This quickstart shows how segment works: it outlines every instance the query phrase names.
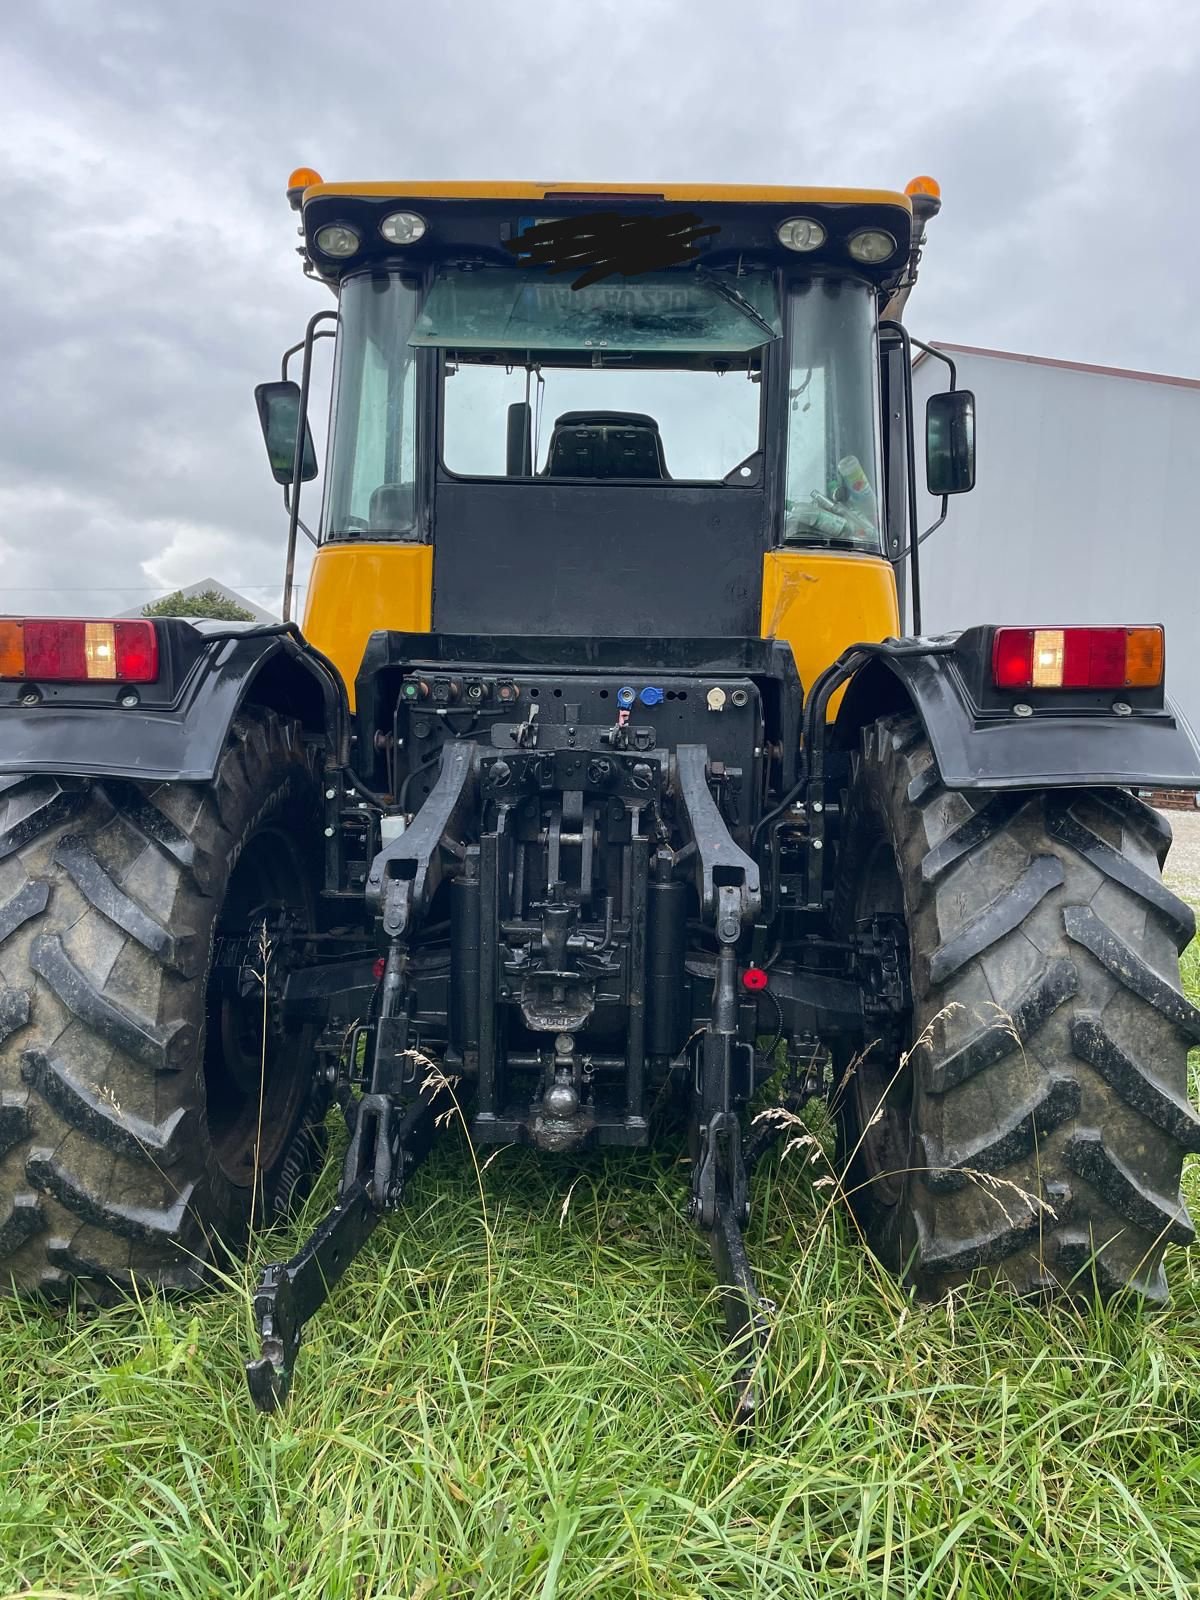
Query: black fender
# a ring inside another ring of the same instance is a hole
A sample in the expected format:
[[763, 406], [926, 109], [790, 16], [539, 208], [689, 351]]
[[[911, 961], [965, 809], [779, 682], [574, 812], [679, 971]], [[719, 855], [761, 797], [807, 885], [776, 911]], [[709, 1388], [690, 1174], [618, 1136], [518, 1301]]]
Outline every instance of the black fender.
[[178, 619], [158, 619], [159, 675], [154, 683], [131, 685], [113, 684], [0, 683], [0, 774], [64, 774], [126, 778], [143, 781], [209, 781], [213, 776], [232, 723], [241, 705], [249, 700], [301, 721], [307, 733], [325, 740], [330, 760], [344, 766], [349, 760], [349, 714], [345, 690], [334, 666], [305, 642], [294, 625], [239, 628], [228, 623], [195, 625]]
[[871, 655], [850, 679], [834, 725], [832, 746], [847, 748], [858, 744], [859, 730], [881, 716], [908, 709], [914, 710], [929, 737], [943, 785], [958, 790], [1098, 786], [1200, 789], [1200, 753], [1188, 727], [1160, 689], [1110, 692], [1057, 691], [1001, 692], [992, 687], [990, 672], [992, 627], [978, 627], [936, 639], [896, 641], [865, 647]]

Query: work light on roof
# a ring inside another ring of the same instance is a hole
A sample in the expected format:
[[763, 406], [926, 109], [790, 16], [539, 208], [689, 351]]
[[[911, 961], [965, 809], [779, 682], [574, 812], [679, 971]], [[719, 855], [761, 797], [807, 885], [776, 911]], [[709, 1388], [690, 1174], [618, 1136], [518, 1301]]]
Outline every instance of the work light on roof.
[[428, 230], [425, 220], [417, 214], [410, 211], [397, 211], [386, 216], [379, 225], [379, 232], [386, 241], [394, 245], [403, 246], [418, 242]]
[[896, 250], [896, 240], [891, 234], [881, 229], [865, 229], [857, 232], [850, 237], [847, 247], [852, 258], [861, 263], [869, 265], [878, 265], [889, 259]]
[[823, 225], [814, 219], [798, 217], [786, 219], [777, 226], [777, 237], [784, 247], [797, 252], [808, 252], [818, 249], [825, 243], [826, 231]]
[[347, 225], [334, 223], [324, 226], [317, 231], [315, 238], [316, 247], [325, 255], [337, 259], [345, 259], [355, 254], [360, 247], [361, 239], [357, 230]]

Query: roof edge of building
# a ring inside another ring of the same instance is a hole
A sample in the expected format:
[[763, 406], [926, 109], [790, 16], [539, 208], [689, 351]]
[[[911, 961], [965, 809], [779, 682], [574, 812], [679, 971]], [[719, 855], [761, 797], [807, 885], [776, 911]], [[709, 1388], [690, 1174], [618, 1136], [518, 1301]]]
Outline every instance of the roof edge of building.
[[[1200, 379], [1196, 379], [1048, 357], [935, 340], [930, 342], [935, 349], [953, 354], [972, 355], [1039, 366], [1191, 389], [1200, 390]], [[914, 361], [914, 366], [920, 365], [926, 358], [922, 351]]]

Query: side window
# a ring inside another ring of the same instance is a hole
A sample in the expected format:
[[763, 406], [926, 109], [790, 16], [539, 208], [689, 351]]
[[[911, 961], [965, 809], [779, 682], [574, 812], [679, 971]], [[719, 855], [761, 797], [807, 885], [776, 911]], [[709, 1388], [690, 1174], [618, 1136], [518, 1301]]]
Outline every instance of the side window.
[[826, 490], [828, 477], [827, 459], [830, 453], [827, 408], [827, 373], [824, 364], [811, 364], [806, 367], [793, 366], [789, 385], [788, 442], [788, 461], [786, 503], [789, 511], [796, 513], [811, 497], [813, 487]]
[[881, 544], [882, 483], [880, 473], [879, 426], [873, 298], [869, 287], [846, 280], [812, 279], [794, 284], [790, 296], [791, 322], [788, 387], [788, 449], [783, 538], [787, 542], [841, 546], [879, 551]]
[[415, 493], [416, 353], [409, 340], [417, 302], [416, 288], [390, 275], [353, 278], [342, 287], [333, 451], [324, 521], [325, 537], [417, 537]]
[[370, 341], [364, 348], [356, 427], [356, 451], [354, 455], [348, 506], [349, 515], [366, 523], [369, 519], [371, 498], [377, 488], [386, 481], [386, 467], [388, 440], [387, 364], [377, 345]]

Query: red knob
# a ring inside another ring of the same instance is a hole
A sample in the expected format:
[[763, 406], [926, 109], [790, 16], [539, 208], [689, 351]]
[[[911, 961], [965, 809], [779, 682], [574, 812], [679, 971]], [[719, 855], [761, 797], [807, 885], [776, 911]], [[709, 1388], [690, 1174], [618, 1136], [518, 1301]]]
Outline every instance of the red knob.
[[742, 974], [742, 982], [745, 989], [752, 992], [758, 992], [766, 989], [769, 981], [768, 973], [764, 968], [750, 967]]

